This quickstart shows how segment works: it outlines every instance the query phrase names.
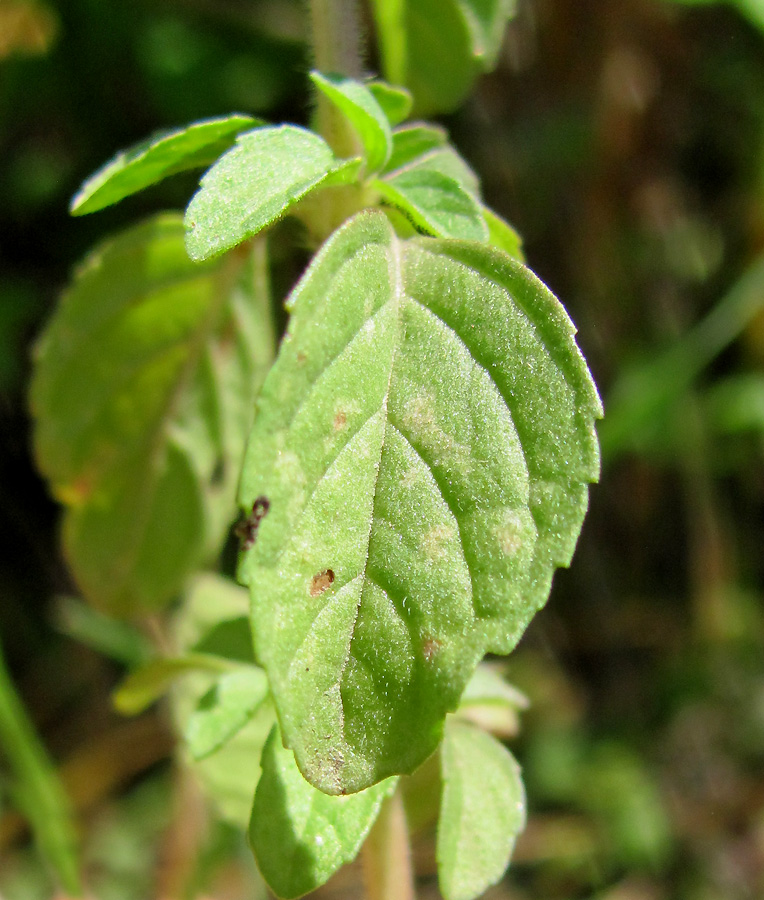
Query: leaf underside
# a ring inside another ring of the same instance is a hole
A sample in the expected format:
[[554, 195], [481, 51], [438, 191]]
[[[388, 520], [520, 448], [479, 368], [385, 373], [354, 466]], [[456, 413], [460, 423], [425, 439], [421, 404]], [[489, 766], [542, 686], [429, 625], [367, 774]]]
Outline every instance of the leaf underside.
[[220, 263], [193, 265], [186, 255], [181, 217], [166, 214], [130, 229], [93, 252], [77, 273], [38, 346], [30, 400], [36, 418], [35, 447], [39, 464], [66, 510], [63, 526], [65, 549], [80, 589], [91, 603], [116, 615], [129, 615], [165, 604], [179, 590], [185, 578], [207, 555], [216, 552], [235, 513], [236, 482], [255, 393], [272, 353], [269, 320], [253, 291], [251, 257], [228, 258]]
[[523, 265], [482, 244], [421, 238], [401, 242], [381, 212], [357, 215], [328, 241], [291, 297], [292, 319], [277, 360], [264, 385], [245, 461], [240, 499], [247, 511], [261, 495], [271, 502], [253, 547], [243, 554], [239, 577], [250, 586], [256, 655], [268, 673], [285, 740], [307, 780], [328, 793], [353, 793], [392, 774], [412, 771], [435, 749], [446, 713], [454, 708], [475, 666], [487, 651], [508, 653], [548, 594], [554, 568], [569, 563], [587, 505], [587, 484], [599, 476], [599, 456], [593, 421], [602, 413], [597, 393], [574, 340], [574, 329], [562, 306]]

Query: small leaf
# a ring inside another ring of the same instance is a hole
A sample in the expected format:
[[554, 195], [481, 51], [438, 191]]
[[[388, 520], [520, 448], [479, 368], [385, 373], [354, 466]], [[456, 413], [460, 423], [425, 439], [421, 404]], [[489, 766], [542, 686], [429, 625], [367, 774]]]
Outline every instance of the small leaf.
[[502, 43], [507, 21], [515, 14], [516, 0], [457, 0], [467, 22], [472, 38], [472, 49], [484, 70], [490, 70], [495, 66]]
[[248, 667], [222, 675], [212, 690], [203, 697], [197, 709], [188, 721], [185, 730], [185, 738], [193, 759], [200, 760], [212, 754], [242, 729], [253, 716], [268, 694], [268, 683], [264, 672], [260, 668]]
[[358, 134], [364, 147], [367, 171], [374, 172], [382, 168], [390, 156], [392, 141], [390, 123], [372, 91], [365, 85], [352, 79], [334, 75], [327, 75], [313, 70], [310, 74], [311, 79], [318, 89], [336, 105]]
[[385, 114], [391, 126], [397, 125], [408, 117], [412, 107], [413, 99], [409, 91], [402, 87], [391, 85], [383, 81], [371, 81], [366, 86], [375, 98]]
[[459, 707], [455, 715], [476, 725], [482, 730], [502, 739], [508, 739], [516, 736], [520, 730], [519, 712], [528, 708], [529, 701], [519, 690], [507, 682], [495, 664], [481, 662], [463, 693]]
[[397, 174], [372, 183], [386, 201], [396, 206], [407, 214], [415, 225], [427, 233], [440, 237], [450, 237], [479, 241], [488, 240], [488, 230], [477, 201], [460, 186], [456, 180], [427, 167], [419, 166], [404, 170]]
[[452, 111], [463, 101], [477, 75], [495, 65], [507, 20], [514, 10], [514, 3], [507, 0], [374, 0], [373, 7], [385, 74], [388, 81], [408, 87], [414, 95], [416, 109], [419, 114]]
[[382, 174], [392, 172], [413, 161], [432, 150], [447, 146], [448, 138], [444, 129], [433, 125], [410, 125], [395, 130], [392, 135], [393, 141], [391, 156]]
[[395, 791], [397, 779], [389, 779], [362, 792], [347, 796], [328, 796], [307, 783], [296, 766], [293, 753], [283, 747], [278, 730], [274, 727], [264, 748], [262, 762], [262, 774], [256, 791], [250, 827], [250, 839], [260, 871], [276, 895], [289, 900], [302, 896], [323, 884], [343, 865], [354, 859], [376, 818], [383, 800]]
[[63, 526], [66, 555], [80, 588], [90, 604], [122, 617], [163, 606], [181, 589], [188, 574], [218, 552], [235, 514], [234, 498], [245, 437], [250, 425], [255, 394], [274, 349], [262, 245], [212, 264], [194, 265], [185, 252], [181, 218], [165, 214], [131, 229], [95, 250], [76, 274], [39, 343], [31, 392], [37, 461], [66, 509]]
[[129, 674], [116, 689], [112, 697], [115, 708], [124, 715], [135, 715], [143, 711], [165, 694], [174, 680], [187, 672], [200, 671], [218, 673], [231, 671], [231, 664], [219, 657], [200, 654], [190, 654], [179, 657], [155, 659]]
[[178, 130], [160, 132], [126, 150], [122, 151], [84, 182], [71, 202], [70, 211], [74, 216], [91, 213], [111, 205], [172, 175], [197, 168], [207, 167], [231, 146], [238, 134], [258, 124], [258, 120], [242, 115], [233, 115], [228, 117], [197, 122]]
[[434, 146], [394, 170], [388, 166], [384, 174], [386, 180], [404, 172], [427, 170], [437, 172], [456, 181], [463, 190], [479, 201], [481, 197], [479, 180], [471, 168], [452, 146]]
[[318, 135], [299, 127], [285, 125], [257, 129], [240, 136], [235, 145], [203, 176], [200, 188], [191, 200], [185, 216], [187, 250], [193, 260], [204, 260], [230, 249], [269, 225], [305, 196], [329, 180], [355, 179], [358, 162], [338, 160], [324, 140]]
[[489, 208], [484, 206], [483, 211], [484, 218], [488, 227], [490, 244], [506, 253], [520, 262], [524, 262], [524, 255], [522, 249], [522, 239], [516, 230]]
[[[275, 722], [275, 711], [270, 699], [266, 698], [245, 725], [216, 750], [201, 760], [194, 760], [185, 744], [181, 746], [186, 763], [220, 816], [241, 831], [246, 829], [250, 818], [254, 793], [260, 774], [260, 760], [265, 742]], [[202, 573], [193, 579], [190, 589], [186, 592], [174, 625], [174, 642], [186, 653], [216, 652], [235, 662], [247, 658], [243, 651], [242, 641], [249, 644], [249, 661], [252, 655], [249, 625], [245, 616], [248, 606], [248, 592], [231, 580], [211, 573]], [[227, 673], [199, 671], [190, 672], [175, 684], [170, 695], [173, 717], [179, 733], [186, 733], [188, 722], [195, 715], [201, 700]]]
[[443, 790], [437, 837], [437, 853], [439, 886], [445, 900], [473, 900], [481, 895], [501, 878], [507, 868], [517, 836], [525, 826], [525, 795], [519, 767], [509, 751], [493, 737], [469, 725], [450, 720], [447, 724], [441, 751]]
[[446, 712], [455, 709], [475, 666], [487, 651], [508, 653], [548, 595], [554, 568], [569, 563], [587, 506], [587, 483], [598, 478], [599, 458], [593, 420], [602, 413], [597, 393], [574, 339], [574, 328], [561, 305], [524, 266], [487, 246], [471, 242], [398, 238], [382, 212], [359, 213], [325, 244], [290, 298], [291, 321], [276, 361], [263, 387], [243, 469], [240, 501], [246, 510], [262, 495], [271, 503], [254, 545], [242, 554], [239, 576], [250, 587], [256, 656], [267, 672], [285, 738], [306, 778], [326, 793], [356, 792], [388, 775], [413, 771], [438, 745]]

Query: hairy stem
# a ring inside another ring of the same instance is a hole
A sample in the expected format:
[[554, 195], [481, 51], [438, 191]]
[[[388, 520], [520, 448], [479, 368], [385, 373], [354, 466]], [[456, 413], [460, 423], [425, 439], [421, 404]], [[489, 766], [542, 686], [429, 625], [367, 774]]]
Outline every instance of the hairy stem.
[[414, 900], [415, 894], [408, 830], [401, 792], [397, 790], [393, 796], [384, 802], [377, 819], [364, 845], [363, 852], [364, 879], [367, 900]]

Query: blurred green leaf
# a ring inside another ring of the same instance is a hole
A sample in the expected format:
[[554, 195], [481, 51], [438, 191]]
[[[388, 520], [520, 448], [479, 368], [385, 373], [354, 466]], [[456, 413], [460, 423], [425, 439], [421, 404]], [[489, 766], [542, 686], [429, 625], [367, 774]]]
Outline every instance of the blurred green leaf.
[[392, 142], [390, 123], [372, 91], [365, 85], [355, 80], [334, 75], [329, 75], [314, 71], [310, 73], [311, 79], [318, 89], [337, 107], [359, 136], [363, 145], [367, 172], [374, 172], [384, 167], [390, 155]]
[[514, 10], [514, 3], [509, 0], [397, 0], [393, 4], [387, 0], [374, 0], [373, 7], [379, 39], [385, 77], [390, 82], [404, 85], [412, 91], [418, 114], [451, 111], [462, 102], [479, 72], [494, 67], [506, 24]]
[[216, 751], [242, 729], [253, 716], [268, 694], [267, 678], [262, 670], [254, 667], [249, 667], [222, 675], [211, 691], [202, 698], [195, 712], [188, 721], [185, 728], [185, 738], [192, 757], [197, 760], [203, 759]]
[[0, 747], [3, 756], [10, 764], [13, 775], [11, 790], [15, 803], [29, 822], [44, 861], [51, 867], [60, 885], [69, 895], [79, 897], [83, 895], [77, 837], [70, 803], [53, 766], [12, 684], [0, 646]]
[[240, 136], [235, 147], [225, 154], [203, 177], [200, 188], [191, 200], [185, 216], [187, 250], [193, 260], [207, 259], [230, 249], [269, 225], [310, 192], [328, 184], [354, 180], [358, 170], [359, 162], [338, 160], [326, 142], [317, 134], [295, 126], [285, 125], [276, 127], [264, 127]]
[[189, 654], [184, 656], [158, 659], [152, 660], [128, 675], [113, 693], [113, 702], [116, 709], [124, 715], [135, 715], [142, 712], [165, 694], [174, 680], [189, 672], [201, 671], [219, 674], [231, 672], [232, 664], [223, 658], [201, 654]]
[[56, 603], [55, 618], [57, 626], [61, 632], [111, 658], [131, 666], [136, 666], [147, 661], [153, 653], [151, 642], [137, 627], [123, 621], [116, 620], [100, 613], [75, 597], [62, 597]]
[[233, 144], [237, 135], [262, 123], [248, 116], [232, 115], [228, 117], [197, 122], [180, 129], [160, 132], [126, 150], [121, 151], [111, 160], [85, 181], [71, 202], [70, 211], [74, 216], [91, 213], [111, 205], [172, 175], [197, 168], [206, 168]]
[[519, 767], [509, 751], [496, 739], [473, 727], [453, 720], [447, 723], [441, 750], [443, 789], [437, 836], [438, 881], [445, 900], [473, 900], [501, 878], [507, 868], [517, 836], [525, 826], [526, 812], [525, 795]]
[[731, 376], [721, 381], [708, 391], [706, 398], [706, 408], [710, 425], [722, 433], [737, 433], [749, 431], [764, 433], [764, 373], [752, 373]]
[[64, 541], [69, 562], [86, 599], [103, 610], [126, 617], [165, 604], [180, 590], [186, 577], [209, 556], [217, 552], [234, 515], [233, 500], [246, 433], [251, 421], [255, 393], [274, 349], [262, 247], [203, 266], [192, 264], [185, 251], [180, 217], [165, 214], [135, 227], [96, 249], [80, 268], [40, 341], [31, 392], [37, 459], [59, 500], [65, 504]]
[[250, 826], [250, 839], [260, 871], [276, 895], [287, 900], [302, 896], [323, 884], [343, 865], [354, 859], [376, 818], [383, 800], [395, 791], [397, 779], [391, 778], [361, 792], [343, 796], [330, 796], [319, 791], [305, 780], [298, 769], [292, 752], [283, 747], [278, 729], [274, 727], [264, 748], [262, 762], [262, 775], [257, 787]]
[[391, 126], [397, 125], [408, 117], [412, 107], [413, 99], [409, 91], [402, 87], [391, 85], [383, 81], [376, 80], [367, 83], [367, 87], [379, 104]]
[[655, 353], [647, 360], [625, 369], [613, 387], [607, 400], [607, 415], [599, 432], [603, 454], [611, 460], [626, 451], [643, 449], [670, 431], [666, 427], [666, 417], [675, 403], [683, 396], [694, 380], [717, 355], [733, 341], [764, 308], [764, 258], [759, 258], [704, 319], [683, 335], [663, 352]]

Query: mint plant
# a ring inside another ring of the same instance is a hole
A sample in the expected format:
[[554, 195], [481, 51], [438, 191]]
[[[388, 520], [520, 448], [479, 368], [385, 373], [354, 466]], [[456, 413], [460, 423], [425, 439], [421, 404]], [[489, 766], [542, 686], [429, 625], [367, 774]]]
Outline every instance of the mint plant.
[[[260, 871], [278, 897], [299, 897], [320, 885], [356, 854], [374, 826], [367, 845], [383, 856], [392, 845], [402, 779], [438, 757], [442, 784], [437, 846], [441, 890], [446, 900], [470, 900], [502, 876], [525, 817], [520, 769], [505, 746], [481, 726], [475, 710], [491, 706], [512, 714], [521, 700], [482, 660], [488, 654], [508, 654], [548, 595], [554, 570], [570, 561], [600, 463], [594, 423], [602, 408], [564, 308], [523, 263], [518, 234], [483, 204], [478, 179], [438, 126], [406, 121], [412, 108], [441, 109], [459, 101], [479, 69], [492, 64], [509, 11], [508, 4], [411, 2], [374, 4], [386, 67], [415, 91], [358, 76], [353, 4], [314, 2], [316, 130], [233, 115], [155, 136], [116, 157], [86, 182], [71, 203], [74, 215], [96, 211], [179, 171], [208, 167], [184, 214], [160, 214], [104, 242], [80, 267], [40, 342], [32, 391], [38, 461], [65, 510], [63, 530], [67, 557], [85, 599], [108, 615], [131, 619], [161, 612], [180, 597], [155, 658], [130, 675], [114, 697], [120, 710], [135, 713], [161, 696], [181, 674], [172, 702], [187, 758], [226, 816], [239, 821], [251, 807], [250, 838]], [[318, 252], [285, 302], [290, 319], [278, 349], [269, 279], [269, 231], [285, 216], [295, 217]], [[237, 514], [240, 507], [238, 579], [250, 595], [220, 575], [197, 575], [214, 567]], [[455, 49], [442, 82], [426, 40], [434, 22]], [[250, 792], [228, 797], [220, 778], [241, 771]], [[407, 896], [401, 883], [370, 889], [373, 897]], [[342, 12], [348, 18], [340, 31], [327, 27]]]

